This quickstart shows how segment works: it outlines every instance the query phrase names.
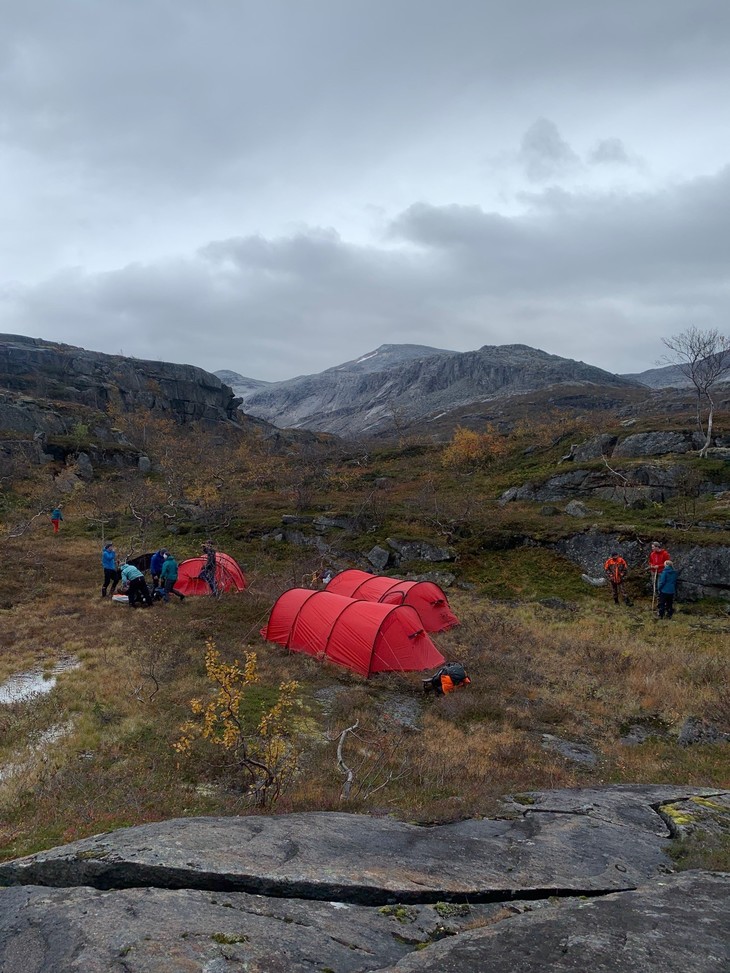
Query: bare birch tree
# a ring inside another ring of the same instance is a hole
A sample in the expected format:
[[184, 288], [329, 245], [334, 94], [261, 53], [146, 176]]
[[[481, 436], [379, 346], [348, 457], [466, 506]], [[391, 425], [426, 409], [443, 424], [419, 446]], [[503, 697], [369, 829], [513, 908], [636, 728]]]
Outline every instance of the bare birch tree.
[[[706, 438], [699, 455], [704, 458], [711, 443], [715, 405], [713, 394], [715, 387], [730, 376], [730, 337], [722, 335], [717, 329], [703, 331], [693, 325], [679, 335], [661, 339], [669, 352], [659, 362], [675, 366], [694, 386], [696, 394], [696, 414], [698, 430]], [[707, 418], [703, 419], [703, 411], [707, 412]]]

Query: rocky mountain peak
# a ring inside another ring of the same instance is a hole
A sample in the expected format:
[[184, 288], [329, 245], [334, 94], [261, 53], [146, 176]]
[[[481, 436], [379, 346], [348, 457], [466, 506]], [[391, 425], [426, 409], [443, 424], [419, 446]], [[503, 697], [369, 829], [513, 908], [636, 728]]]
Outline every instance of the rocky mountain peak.
[[636, 383], [593, 366], [560, 357], [520, 344], [484, 347], [476, 351], [460, 353], [418, 345], [382, 345], [374, 351], [314, 375], [302, 376], [268, 386], [245, 396], [245, 412], [284, 428], [300, 428], [333, 433], [346, 437], [369, 435], [394, 427], [396, 421], [415, 422], [438, 416], [464, 405], [566, 384], [588, 384], [605, 387], [634, 387]]

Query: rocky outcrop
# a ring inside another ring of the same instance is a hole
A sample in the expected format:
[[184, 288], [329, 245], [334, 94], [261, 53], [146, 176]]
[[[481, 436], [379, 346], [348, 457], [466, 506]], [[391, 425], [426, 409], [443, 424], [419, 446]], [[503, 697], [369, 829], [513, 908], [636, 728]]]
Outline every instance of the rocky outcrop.
[[435, 545], [425, 540], [404, 540], [390, 537], [386, 542], [391, 549], [396, 553], [395, 561], [398, 565], [403, 561], [417, 561], [438, 562], [451, 561], [455, 559], [455, 553], [452, 549]]
[[[65, 973], [75, 969], [146, 973], [183, 969], [211, 973], [220, 970], [297, 971], [514, 970], [517, 955], [524, 973], [546, 969], [559, 954], [564, 969], [719, 971], [728, 916], [729, 877], [699, 871], [676, 876], [666, 850], [679, 822], [692, 818], [686, 807], [696, 801], [726, 815], [730, 793], [714, 789], [662, 786], [622, 787], [524, 793], [505, 803], [505, 818], [426, 827], [350, 814], [326, 813], [179, 820], [146, 825], [97, 836], [0, 866], [0, 968], [6, 973]], [[660, 966], [645, 965], [646, 956], [660, 960]]]
[[578, 462], [584, 462], [600, 459], [611, 455], [618, 440], [617, 436], [609, 434], [601, 434], [583, 443], [574, 445], [566, 458]]
[[[332, 531], [343, 532], [345, 545], [347, 536], [357, 532], [361, 529], [357, 519], [340, 516], [282, 515], [283, 529], [272, 534], [265, 535], [267, 540], [283, 541], [299, 547], [315, 547], [320, 553], [344, 555], [367, 568], [375, 567], [377, 571], [399, 567], [405, 563], [419, 561], [435, 563], [456, 560], [456, 553], [452, 548], [439, 546], [425, 539], [402, 539], [390, 537], [385, 541], [387, 549], [376, 544], [364, 557], [357, 552], [345, 552], [338, 540], [331, 544]], [[323, 535], [328, 534], [327, 541]]]
[[[30, 419], [36, 412], [34, 428], [50, 431], [45, 421], [38, 422], [37, 411], [48, 412], [47, 402], [73, 403], [104, 412], [112, 403], [123, 411], [148, 410], [182, 421], [205, 420], [218, 421], [235, 419], [240, 401], [234, 397], [232, 390], [215, 376], [195, 366], [140, 360], [88, 351], [72, 346], [15, 335], [0, 335], [0, 387], [16, 394], [11, 414], [5, 412], [5, 420], [18, 423], [29, 431]], [[5, 425], [5, 429], [19, 427]]]
[[[730, 599], [730, 546], [717, 545], [703, 546], [679, 543], [671, 545], [672, 559], [679, 576], [679, 597], [689, 600], [705, 597], [714, 597]], [[586, 531], [558, 541], [554, 545], [555, 549], [592, 576], [599, 574], [603, 564], [613, 551], [618, 551], [631, 568], [642, 568], [647, 565], [650, 543], [643, 541], [637, 537], [625, 534], [602, 532], [596, 529]]]
[[566, 385], [608, 388], [634, 387], [635, 383], [591, 366], [521, 345], [487, 346], [475, 352], [458, 353], [417, 346], [387, 345], [359, 359], [314, 375], [298, 377], [247, 395], [245, 403], [246, 412], [267, 420], [278, 426], [326, 431], [346, 437], [368, 435], [448, 411], [464, 405], [556, 386]]
[[[696, 431], [659, 431], [636, 433], [621, 437], [616, 435], [602, 434], [572, 447], [570, 454], [564, 458], [579, 462], [607, 458], [620, 459], [664, 456], [671, 454], [683, 454], [700, 451], [706, 439]], [[728, 447], [729, 443], [727, 437], [715, 435], [712, 440], [712, 445], [716, 448]]]
[[622, 439], [614, 446], [611, 456], [615, 458], [658, 456], [674, 453], [681, 454], [701, 449], [705, 439], [698, 433], [662, 432], [635, 433]]
[[[571, 469], [557, 474], [540, 483], [528, 483], [510, 488], [503, 493], [499, 500], [500, 506], [515, 501], [545, 502], [594, 497], [619, 503], [628, 507], [644, 505], [651, 502], [664, 503], [686, 488], [687, 467], [682, 465], [664, 465], [641, 463], [628, 466], [612, 465], [612, 469]], [[700, 494], [718, 494], [730, 489], [730, 469], [727, 478], [721, 482], [705, 479], [692, 484], [692, 490]]]

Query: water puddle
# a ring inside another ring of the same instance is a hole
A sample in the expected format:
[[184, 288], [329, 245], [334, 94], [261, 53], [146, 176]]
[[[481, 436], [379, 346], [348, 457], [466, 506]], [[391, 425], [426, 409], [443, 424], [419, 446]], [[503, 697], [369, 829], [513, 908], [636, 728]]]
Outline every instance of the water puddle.
[[50, 693], [57, 683], [57, 676], [67, 671], [79, 668], [80, 664], [79, 660], [74, 657], [67, 657], [60, 660], [50, 669], [36, 668], [13, 675], [0, 685], [0, 705], [6, 705], [26, 701], [35, 697]]

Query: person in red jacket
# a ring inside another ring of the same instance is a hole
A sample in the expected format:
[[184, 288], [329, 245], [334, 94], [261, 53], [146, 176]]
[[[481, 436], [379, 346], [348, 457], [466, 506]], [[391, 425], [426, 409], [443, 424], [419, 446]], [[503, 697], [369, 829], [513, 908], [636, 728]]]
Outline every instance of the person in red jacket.
[[657, 580], [663, 569], [666, 562], [670, 560], [670, 555], [668, 551], [662, 547], [658, 541], [653, 541], [651, 545], [651, 549], [648, 560], [652, 590], [652, 609], [656, 600], [657, 592]]
[[623, 583], [628, 572], [628, 566], [626, 561], [615, 551], [604, 564], [604, 570], [612, 588], [614, 603], [618, 604], [621, 596], [626, 604], [630, 604], [629, 598], [623, 590]]

